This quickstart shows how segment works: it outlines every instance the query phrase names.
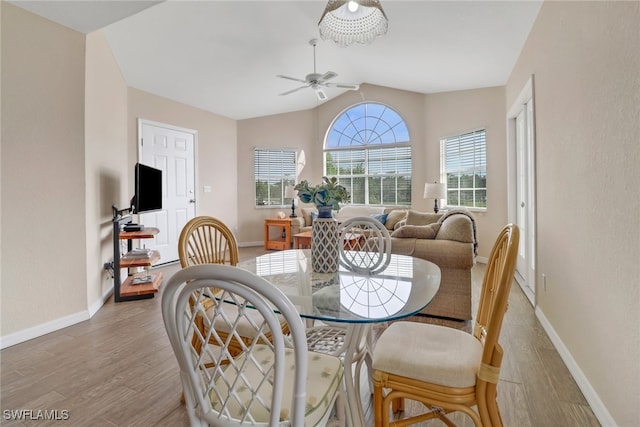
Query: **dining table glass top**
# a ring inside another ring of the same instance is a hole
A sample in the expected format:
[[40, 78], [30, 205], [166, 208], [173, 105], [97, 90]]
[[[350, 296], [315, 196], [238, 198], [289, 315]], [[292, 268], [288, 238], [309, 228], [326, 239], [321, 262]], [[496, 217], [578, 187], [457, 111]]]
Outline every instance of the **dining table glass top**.
[[370, 323], [400, 319], [418, 313], [428, 305], [438, 290], [440, 283], [440, 268], [432, 262], [410, 256], [391, 254], [387, 261], [379, 268], [372, 272], [363, 272], [359, 269], [351, 270], [341, 265], [336, 273], [317, 273], [312, 270], [310, 249], [304, 250], [289, 250], [273, 252], [239, 263], [239, 267], [257, 274], [275, 285], [293, 302], [302, 317], [319, 320], [355, 323]]

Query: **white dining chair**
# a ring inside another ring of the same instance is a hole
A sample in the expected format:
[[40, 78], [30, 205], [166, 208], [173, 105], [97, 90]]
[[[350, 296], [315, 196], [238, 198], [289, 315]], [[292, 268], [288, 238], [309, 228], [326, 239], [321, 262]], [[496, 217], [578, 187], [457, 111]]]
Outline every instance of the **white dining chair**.
[[[381, 222], [372, 217], [359, 216], [351, 218], [341, 223], [339, 229], [340, 265], [348, 270], [371, 275], [385, 269], [390, 260], [391, 240], [389, 232]], [[348, 324], [335, 322], [327, 322], [320, 325], [316, 325], [307, 329], [308, 346], [310, 350], [326, 353], [338, 357], [343, 357], [349, 345], [354, 346], [352, 362], [355, 368], [355, 384], [360, 384], [361, 372], [363, 363], [367, 365], [368, 379], [371, 390], [373, 386], [372, 378], [373, 370], [371, 349], [372, 341], [369, 326], [349, 328]], [[361, 401], [360, 390], [356, 387], [357, 402]], [[353, 334], [354, 329], [362, 334]]]
[[[341, 360], [333, 356], [307, 351], [304, 326], [294, 306], [284, 294], [272, 284], [251, 272], [227, 265], [208, 264], [188, 267], [176, 273], [167, 283], [162, 298], [162, 315], [170, 342], [178, 362], [188, 415], [192, 426], [221, 425], [286, 426], [324, 425], [329, 418], [335, 401], [341, 390], [343, 371]], [[243, 350], [238, 354], [229, 348], [230, 339], [222, 339], [213, 324], [225, 323], [230, 336], [251, 334], [256, 338], [249, 343], [238, 340]], [[290, 336], [284, 337], [281, 326], [282, 317], [289, 324]], [[204, 323], [206, 334], [198, 325], [199, 321]], [[242, 331], [238, 328], [251, 328], [251, 331]], [[225, 310], [229, 306], [234, 306], [235, 310]]]
[[340, 224], [339, 232], [340, 246], [340, 263], [343, 267], [353, 271], [373, 274], [385, 268], [390, 259], [391, 247], [391, 238], [389, 233], [385, 226], [379, 221], [373, 217], [363, 216], [353, 217]]

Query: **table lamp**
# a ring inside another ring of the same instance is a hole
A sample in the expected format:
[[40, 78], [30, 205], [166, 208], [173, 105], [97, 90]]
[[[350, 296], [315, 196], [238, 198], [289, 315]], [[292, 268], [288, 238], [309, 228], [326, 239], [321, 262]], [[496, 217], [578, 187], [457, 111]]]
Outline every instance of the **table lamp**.
[[295, 212], [295, 202], [296, 192], [294, 188], [294, 186], [290, 186], [290, 185], [285, 187], [285, 198], [291, 198], [292, 202], [291, 203], [291, 212], [290, 217], [292, 218], [297, 217], [296, 213]]
[[434, 212], [438, 213], [439, 209], [438, 204], [438, 199], [446, 199], [446, 187], [444, 183], [440, 183], [434, 182], [436, 183], [425, 183], [424, 194], [424, 199], [431, 199], [431, 198], [435, 200], [434, 208]]

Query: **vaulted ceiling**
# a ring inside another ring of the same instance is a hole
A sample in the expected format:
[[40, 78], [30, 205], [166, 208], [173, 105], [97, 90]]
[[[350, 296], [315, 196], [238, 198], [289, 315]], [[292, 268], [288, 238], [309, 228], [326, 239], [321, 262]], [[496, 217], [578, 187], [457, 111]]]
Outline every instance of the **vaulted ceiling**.
[[[309, 40], [319, 37], [317, 24], [327, 1], [103, 1], [19, 1], [11, 3], [81, 32], [103, 31], [129, 86], [234, 119], [243, 119], [311, 108], [319, 103], [312, 89], [304, 89], [286, 96], [278, 95], [302, 84], [275, 76], [281, 74], [304, 79], [306, 74], [313, 72], [314, 60]], [[504, 85], [526, 39], [543, 1], [405, 1], [381, 0], [389, 21], [389, 32], [369, 45], [358, 45], [342, 48], [330, 41], [319, 40], [317, 47], [317, 72], [322, 73], [331, 70], [338, 74], [334, 81], [358, 84], [366, 83], [421, 93], [432, 93]], [[337, 88], [328, 88], [324, 90], [330, 99], [345, 91]]]

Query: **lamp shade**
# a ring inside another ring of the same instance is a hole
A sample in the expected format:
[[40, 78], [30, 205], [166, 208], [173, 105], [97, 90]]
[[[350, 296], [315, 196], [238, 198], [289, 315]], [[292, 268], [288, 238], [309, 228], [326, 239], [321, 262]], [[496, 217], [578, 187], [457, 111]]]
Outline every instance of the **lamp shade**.
[[444, 183], [425, 183], [424, 194], [424, 199], [446, 199], [446, 187]]
[[356, 43], [369, 44], [378, 36], [386, 34], [388, 27], [388, 21], [379, 0], [340, 1], [336, 0], [329, 0], [324, 12], [318, 24], [320, 36], [324, 40], [332, 40], [343, 47]]
[[293, 198], [296, 196], [296, 192], [294, 188], [294, 186], [289, 185], [285, 187], [285, 198]]

